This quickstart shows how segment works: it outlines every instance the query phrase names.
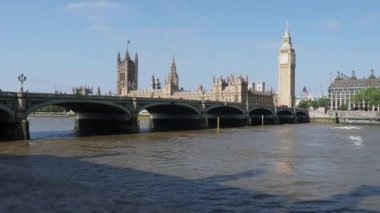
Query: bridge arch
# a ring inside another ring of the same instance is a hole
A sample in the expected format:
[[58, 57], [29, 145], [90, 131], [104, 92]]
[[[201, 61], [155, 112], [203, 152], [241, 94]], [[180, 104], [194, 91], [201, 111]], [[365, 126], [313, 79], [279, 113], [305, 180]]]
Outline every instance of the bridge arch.
[[208, 125], [211, 129], [212, 128], [217, 126], [217, 120], [219, 117], [219, 123], [220, 127], [231, 127], [244, 126], [246, 123], [245, 111], [239, 107], [238, 106], [228, 105], [217, 105], [209, 107], [206, 111]]
[[295, 123], [295, 119], [294, 115], [292, 111], [292, 109], [279, 109], [277, 112], [277, 116], [279, 120], [280, 125], [281, 124], [290, 123]]
[[64, 107], [69, 109], [75, 112], [76, 113], [109, 113], [126, 114], [128, 119], [132, 116], [131, 115], [130, 111], [126, 108], [120, 105], [110, 102], [97, 101], [75, 100], [54, 100], [52, 101], [42, 102], [31, 106], [28, 108], [26, 114], [28, 115], [35, 110], [41, 107], [52, 105]]
[[265, 124], [263, 125], [272, 124], [276, 124], [276, 115], [271, 109], [267, 108], [260, 107], [256, 107], [251, 109], [250, 108], [249, 115], [251, 121], [251, 125], [260, 125]]
[[178, 103], [169, 103], [163, 102], [165, 103], [153, 103], [142, 106], [136, 110], [139, 114], [143, 109], [147, 110], [150, 113], [159, 113], [168, 112], [176, 114], [191, 114], [200, 115], [201, 113], [197, 108], [193, 106], [188, 104]]
[[297, 111], [295, 115], [297, 120], [297, 123], [310, 123], [310, 119], [309, 115], [307, 111], [306, 112], [304, 111]]
[[150, 114], [149, 126], [151, 130], [157, 131], [158, 130], [164, 131], [173, 130], [182, 130], [197, 129], [201, 129], [202, 125], [201, 112], [195, 107], [191, 105], [183, 103], [169, 102], [159, 102], [157, 103], [151, 103], [141, 106], [137, 111], [138, 113], [143, 110], [147, 110]]
[[219, 111], [223, 111], [222, 112], [227, 110], [227, 111], [237, 114], [244, 114], [245, 112], [244, 110], [237, 106], [231, 105], [217, 105], [209, 107], [206, 111], [208, 113], [214, 113]]
[[15, 121], [15, 113], [12, 109], [5, 105], [1, 104], [0, 105], [0, 122], [5, 121]]
[[28, 107], [26, 113], [26, 117], [35, 110], [41, 107], [51, 105], [57, 106], [64, 107], [71, 110], [76, 113], [75, 124], [74, 129], [80, 133], [89, 134], [104, 134], [115, 133], [136, 132], [136, 126], [130, 111], [125, 107], [116, 103], [105, 101], [74, 100], [50, 100], [52, 101], [40, 102], [35, 104]]

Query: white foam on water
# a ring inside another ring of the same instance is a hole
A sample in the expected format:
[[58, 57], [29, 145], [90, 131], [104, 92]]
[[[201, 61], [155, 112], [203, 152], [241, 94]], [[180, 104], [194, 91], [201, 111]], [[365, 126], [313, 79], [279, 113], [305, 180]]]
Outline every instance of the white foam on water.
[[363, 138], [360, 136], [349, 136], [349, 137], [352, 141], [353, 144], [357, 147], [359, 147], [363, 145]]
[[361, 127], [353, 126], [344, 126], [342, 127], [331, 127], [331, 129], [342, 129], [346, 130], [357, 129], [361, 129]]

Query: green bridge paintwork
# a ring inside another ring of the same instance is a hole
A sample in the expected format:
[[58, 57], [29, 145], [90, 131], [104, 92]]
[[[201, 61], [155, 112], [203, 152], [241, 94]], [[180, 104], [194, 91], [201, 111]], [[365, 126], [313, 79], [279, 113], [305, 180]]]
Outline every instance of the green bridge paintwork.
[[138, 132], [138, 113], [146, 109], [150, 114], [150, 126], [156, 130], [166, 129], [202, 129], [215, 127], [217, 118], [219, 118], [221, 127], [252, 125], [291, 123], [305, 123], [309, 122], [309, 114], [305, 109], [277, 108], [273, 106], [252, 105], [240, 103], [193, 100], [149, 98], [110, 96], [80, 95], [35, 93], [0, 92], [0, 139], [11, 140], [29, 139], [29, 123], [27, 119], [30, 113], [41, 107], [49, 105], [54, 105], [63, 107], [76, 113], [75, 129], [79, 131], [96, 131], [102, 133], [119, 133]]

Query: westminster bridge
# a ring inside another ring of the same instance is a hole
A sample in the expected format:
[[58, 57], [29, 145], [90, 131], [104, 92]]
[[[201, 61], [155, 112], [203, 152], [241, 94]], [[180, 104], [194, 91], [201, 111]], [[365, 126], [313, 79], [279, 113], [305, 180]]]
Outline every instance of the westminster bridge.
[[143, 110], [147, 110], [150, 114], [150, 126], [155, 130], [198, 129], [215, 128], [218, 122], [221, 127], [232, 127], [250, 125], [261, 125], [291, 123], [306, 123], [310, 121], [308, 111], [303, 109], [283, 108], [276, 108], [273, 106], [251, 105], [239, 103], [214, 101], [171, 99], [110, 96], [79, 95], [42, 93], [0, 92], [0, 139], [5, 140], [17, 140], [30, 138], [28, 116], [39, 108], [50, 105], [61, 106], [76, 113], [75, 130], [82, 132], [88, 131], [102, 133], [131, 133], [139, 131], [138, 118], [138, 114]]

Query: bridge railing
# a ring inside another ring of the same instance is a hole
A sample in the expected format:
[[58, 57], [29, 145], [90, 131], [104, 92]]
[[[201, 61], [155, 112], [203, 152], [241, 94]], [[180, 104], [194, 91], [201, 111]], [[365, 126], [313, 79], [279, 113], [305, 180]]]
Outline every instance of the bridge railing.
[[154, 100], [159, 101], [157, 100], [164, 102], [175, 102], [192, 103], [196, 102], [197, 103], [201, 103], [201, 100], [192, 100], [186, 99], [170, 98], [156, 98], [140, 97], [132, 97], [137, 99], [135, 100], [142, 101], [149, 101]]
[[105, 100], [124, 100], [132, 99], [129, 97], [117, 96], [113, 96], [91, 95], [71, 94], [66, 94], [46, 93], [24, 93], [24, 97], [35, 98], [39, 98], [43, 99], [48, 98], [67, 99], [78, 99]]
[[17, 97], [17, 92], [2, 91], [0, 91], [0, 97], [4, 98], [5, 97]]

